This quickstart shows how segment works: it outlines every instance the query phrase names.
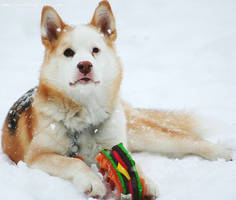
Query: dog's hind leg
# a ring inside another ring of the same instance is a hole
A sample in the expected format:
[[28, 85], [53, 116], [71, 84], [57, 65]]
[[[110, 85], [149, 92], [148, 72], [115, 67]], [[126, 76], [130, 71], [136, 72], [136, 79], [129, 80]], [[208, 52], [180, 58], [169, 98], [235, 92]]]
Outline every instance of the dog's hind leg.
[[165, 154], [177, 157], [183, 156], [189, 154], [195, 154], [210, 160], [215, 160], [218, 158], [223, 158], [226, 160], [231, 160], [231, 152], [220, 145], [209, 142], [199, 137], [194, 133], [195, 129], [194, 123], [190, 115], [158, 111], [154, 110], [134, 109], [127, 104], [123, 104], [125, 110], [127, 121], [127, 137], [128, 147], [131, 152], [145, 151], [158, 153]]

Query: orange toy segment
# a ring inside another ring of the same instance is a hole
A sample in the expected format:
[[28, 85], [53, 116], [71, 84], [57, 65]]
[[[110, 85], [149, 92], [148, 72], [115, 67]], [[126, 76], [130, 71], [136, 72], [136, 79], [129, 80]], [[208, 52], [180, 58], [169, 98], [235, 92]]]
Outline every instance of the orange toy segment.
[[119, 177], [118, 177], [114, 168], [110, 162], [109, 159], [107, 159], [102, 153], [98, 153], [100, 154], [96, 157], [96, 159], [99, 164], [101, 168], [102, 169], [107, 171], [108, 175], [108, 176], [112, 182], [116, 185], [117, 191], [117, 196], [120, 197], [122, 192], [122, 187]]
[[140, 178], [141, 183], [143, 187], [142, 196], [143, 198], [145, 196], [146, 192], [146, 184], [144, 179], [142, 178]]

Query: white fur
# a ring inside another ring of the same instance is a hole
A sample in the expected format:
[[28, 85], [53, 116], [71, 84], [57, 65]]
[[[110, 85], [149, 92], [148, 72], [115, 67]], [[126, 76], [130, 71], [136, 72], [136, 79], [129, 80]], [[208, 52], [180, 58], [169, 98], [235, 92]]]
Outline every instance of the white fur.
[[95, 158], [102, 149], [111, 149], [111, 147], [120, 143], [121, 141], [126, 147], [126, 128], [125, 130], [126, 123], [123, 108], [119, 105], [118, 104], [114, 111], [110, 116], [109, 119], [105, 120], [102, 124], [96, 127], [95, 132], [94, 129], [85, 129], [85, 131], [81, 133], [79, 138], [78, 138], [80, 145], [81, 149], [80, 152], [80, 156], [82, 156], [86, 162], [89, 165], [95, 162]]

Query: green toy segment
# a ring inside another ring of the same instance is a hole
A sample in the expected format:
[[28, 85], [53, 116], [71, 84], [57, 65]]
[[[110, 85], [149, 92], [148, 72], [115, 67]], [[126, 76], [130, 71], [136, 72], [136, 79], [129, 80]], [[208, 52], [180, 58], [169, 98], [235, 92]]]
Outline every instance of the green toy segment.
[[126, 155], [130, 161], [132, 165], [133, 169], [134, 172], [138, 183], [139, 195], [139, 199], [143, 198], [142, 197], [143, 188], [142, 184], [140, 180], [140, 178], [138, 174], [137, 169], [135, 165], [135, 163], [128, 151], [125, 149], [122, 143], [118, 144], [118, 145], [121, 149]]
[[110, 184], [113, 189], [115, 185], [117, 189], [117, 197], [120, 197], [120, 195], [124, 195], [124, 196], [128, 195], [133, 198], [131, 199], [134, 200], [140, 200], [144, 197], [146, 192], [146, 188], [145, 181], [141, 178], [140, 178], [134, 161], [129, 153], [125, 148], [121, 142], [120, 144], [113, 146], [111, 150], [105, 150], [107, 149], [102, 150], [98, 156], [96, 158], [101, 168], [101, 172], [105, 175], [107, 171], [108, 177], [108, 182], [111, 181]]

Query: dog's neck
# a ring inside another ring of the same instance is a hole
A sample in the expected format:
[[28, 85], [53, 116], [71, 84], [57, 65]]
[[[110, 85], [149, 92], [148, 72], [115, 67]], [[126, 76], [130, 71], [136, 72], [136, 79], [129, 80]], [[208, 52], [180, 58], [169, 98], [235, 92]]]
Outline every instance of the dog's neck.
[[41, 82], [39, 85], [36, 97], [36, 102], [40, 102], [40, 112], [42, 112], [49, 117], [54, 121], [61, 122], [69, 129], [79, 131], [89, 127], [90, 126], [94, 126], [102, 123], [109, 118], [111, 110], [108, 106], [106, 107], [100, 104], [98, 100], [94, 98], [89, 98], [86, 104], [79, 103], [74, 101], [65, 95], [63, 92], [59, 91], [54, 87], [50, 85]]

